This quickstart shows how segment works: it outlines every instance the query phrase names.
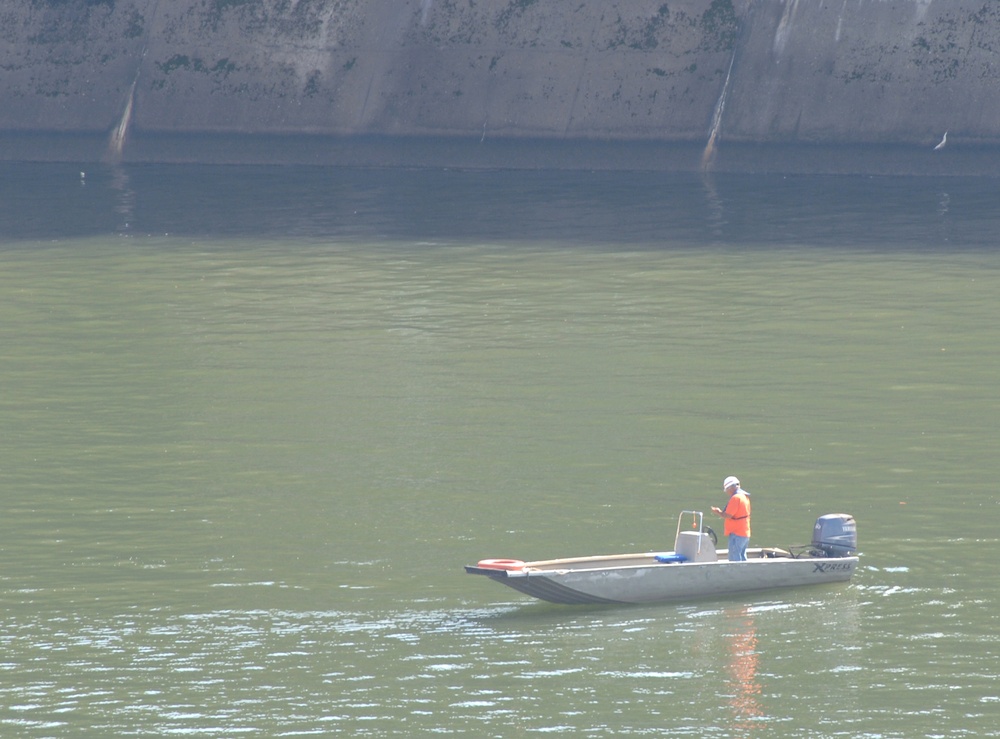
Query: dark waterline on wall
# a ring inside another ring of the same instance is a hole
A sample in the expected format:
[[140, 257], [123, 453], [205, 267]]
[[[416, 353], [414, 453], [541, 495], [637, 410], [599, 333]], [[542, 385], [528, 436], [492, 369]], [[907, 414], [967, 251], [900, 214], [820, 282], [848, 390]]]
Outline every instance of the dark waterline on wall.
[[[706, 140], [617, 140], [528, 138], [462, 137], [273, 135], [130, 133], [120, 155], [112, 148], [110, 133], [0, 132], [0, 162], [96, 162], [131, 164], [308, 165], [387, 168], [448, 168], [502, 170], [577, 170], [680, 173], [703, 173]], [[935, 150], [938, 138], [919, 145], [887, 143], [879, 145], [852, 145], [799, 142], [746, 143], [726, 140], [724, 133], [715, 144], [709, 172], [715, 174], [821, 174], [997, 177], [1000, 173], [1000, 149], [952, 134], [944, 148]]]
[[132, 164], [116, 166], [94, 163], [9, 163], [0, 165], [0, 238], [9, 241], [103, 235], [194, 235], [226, 238], [271, 237], [340, 240], [519, 243], [545, 241], [574, 245], [611, 244], [658, 249], [667, 243], [731, 243], [759, 246], [803, 245], [859, 248], [867, 240], [872, 249], [992, 250], [996, 245], [992, 180], [970, 177], [887, 177], [663, 173], [647, 172], [402, 169], [367, 168]]

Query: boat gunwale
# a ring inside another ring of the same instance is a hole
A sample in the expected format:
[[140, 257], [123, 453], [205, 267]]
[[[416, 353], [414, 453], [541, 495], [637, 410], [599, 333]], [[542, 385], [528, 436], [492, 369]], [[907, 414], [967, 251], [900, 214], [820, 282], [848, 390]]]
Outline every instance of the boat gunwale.
[[[727, 550], [717, 550], [718, 560], [712, 561], [659, 562], [656, 556], [671, 556], [674, 552], [656, 552], [608, 555], [599, 555], [524, 562], [521, 568], [514, 570], [503, 570], [466, 566], [468, 574], [484, 574], [496, 578], [542, 576], [553, 574], [622, 571], [650, 568], [725, 565], [759, 565], [767, 563], [776, 564], [796, 562], [844, 562], [853, 561], [856, 565], [859, 561], [859, 554], [837, 557], [804, 555], [794, 556], [786, 550], [762, 547], [747, 550], [748, 560], [739, 562], [731, 562], [726, 558]], [[763, 552], [778, 552], [777, 556], [766, 556]], [[613, 564], [616, 562], [630, 562], [627, 564]]]

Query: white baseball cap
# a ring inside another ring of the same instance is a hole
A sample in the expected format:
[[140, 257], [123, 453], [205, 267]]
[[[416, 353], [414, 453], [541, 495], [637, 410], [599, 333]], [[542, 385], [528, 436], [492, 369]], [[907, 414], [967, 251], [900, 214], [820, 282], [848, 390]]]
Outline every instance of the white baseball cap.
[[724, 490], [728, 490], [729, 488], [734, 486], [739, 487], [740, 483], [739, 479], [734, 476], [730, 476], [725, 479], [723, 485]]

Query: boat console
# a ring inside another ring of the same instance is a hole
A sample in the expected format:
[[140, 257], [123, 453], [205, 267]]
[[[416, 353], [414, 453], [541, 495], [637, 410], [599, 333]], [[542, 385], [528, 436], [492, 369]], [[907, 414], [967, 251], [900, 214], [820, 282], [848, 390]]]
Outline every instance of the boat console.
[[675, 553], [683, 557], [690, 562], [714, 562], [718, 560], [716, 549], [708, 532], [690, 531], [680, 531], [677, 535], [674, 548]]
[[[681, 512], [678, 517], [677, 530], [675, 535], [674, 552], [688, 562], [716, 562], [718, 559], [714, 534], [710, 528], [704, 525], [703, 512], [690, 510]], [[691, 530], [681, 530], [686, 516], [691, 516]]]

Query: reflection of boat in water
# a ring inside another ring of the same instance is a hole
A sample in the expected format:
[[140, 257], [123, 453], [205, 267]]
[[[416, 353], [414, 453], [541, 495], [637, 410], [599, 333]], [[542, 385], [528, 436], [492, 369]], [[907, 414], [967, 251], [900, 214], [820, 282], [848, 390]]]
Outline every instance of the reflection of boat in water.
[[[856, 526], [853, 517], [847, 514], [828, 514], [816, 520], [811, 544], [787, 548], [752, 548], [747, 550], [747, 562], [728, 562], [726, 550], [717, 550], [714, 532], [704, 525], [702, 512], [685, 510], [679, 515], [674, 551], [663, 553], [643, 553], [577, 557], [529, 562], [507, 559], [487, 559], [465, 569], [470, 574], [482, 575], [535, 598], [562, 604], [641, 603], [679, 600], [850, 580], [858, 564]], [[691, 516], [692, 529], [681, 529], [686, 516]]]

